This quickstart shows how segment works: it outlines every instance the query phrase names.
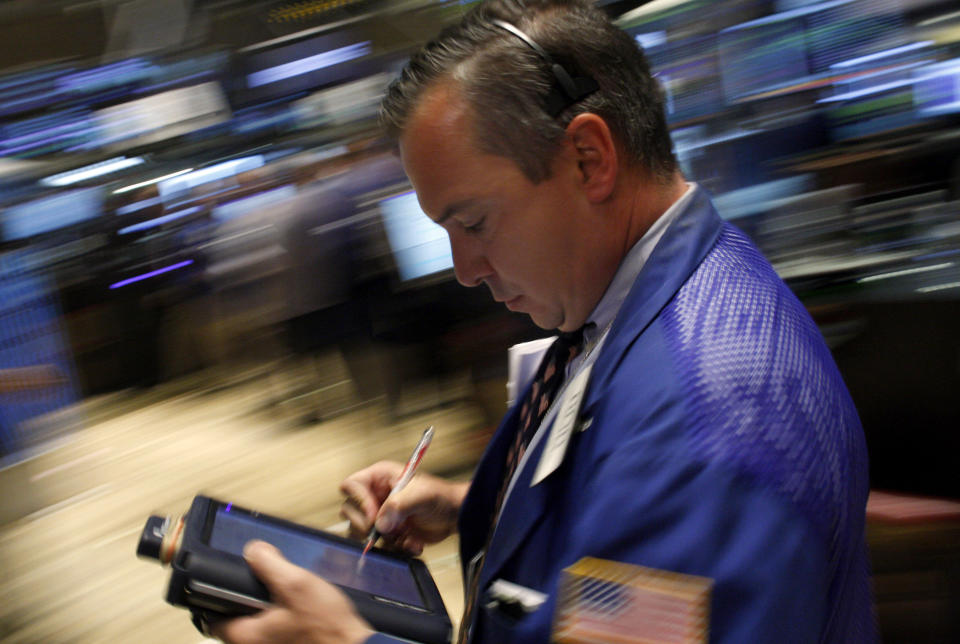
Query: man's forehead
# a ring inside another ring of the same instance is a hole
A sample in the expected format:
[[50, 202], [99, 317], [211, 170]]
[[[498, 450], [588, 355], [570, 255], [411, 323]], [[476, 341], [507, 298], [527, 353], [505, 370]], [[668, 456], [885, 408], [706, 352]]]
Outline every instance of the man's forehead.
[[452, 162], [471, 156], [479, 152], [472, 144], [472, 118], [466, 102], [453, 83], [443, 83], [428, 88], [410, 117], [399, 141], [400, 156], [405, 169], [412, 180], [426, 178], [425, 174], [433, 174], [447, 170]]
[[445, 133], [460, 130], [472, 125], [472, 117], [470, 113], [469, 106], [458, 84], [452, 80], [443, 80], [435, 82], [424, 90], [409, 118], [401, 140], [402, 143], [406, 135], [415, 129], [417, 135], [422, 135], [424, 130]]

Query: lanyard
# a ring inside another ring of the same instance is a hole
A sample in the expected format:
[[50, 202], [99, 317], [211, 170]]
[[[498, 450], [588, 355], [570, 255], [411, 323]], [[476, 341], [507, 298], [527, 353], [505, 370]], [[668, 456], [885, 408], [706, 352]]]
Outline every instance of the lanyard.
[[581, 393], [585, 391], [589, 383], [589, 377], [594, 363], [607, 337], [612, 326], [612, 320], [600, 334], [584, 351], [583, 358], [569, 374], [551, 404], [538, 429], [524, 453], [514, 473], [505, 495], [498, 514], [495, 520], [499, 523], [500, 516], [507, 503], [520, 474], [527, 465], [527, 461], [536, 450], [537, 445], [548, 435], [554, 424], [558, 411], [568, 396], [571, 385], [575, 384], [579, 387]]

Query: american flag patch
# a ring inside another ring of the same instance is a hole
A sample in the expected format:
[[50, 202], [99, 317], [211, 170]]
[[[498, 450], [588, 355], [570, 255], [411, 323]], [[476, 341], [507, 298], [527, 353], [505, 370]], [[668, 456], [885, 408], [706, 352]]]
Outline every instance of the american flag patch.
[[585, 558], [564, 570], [561, 579], [558, 609], [554, 630], [554, 641], [573, 644], [592, 642], [603, 643], [686, 644], [707, 642], [709, 631], [709, 608], [712, 579], [593, 558]]

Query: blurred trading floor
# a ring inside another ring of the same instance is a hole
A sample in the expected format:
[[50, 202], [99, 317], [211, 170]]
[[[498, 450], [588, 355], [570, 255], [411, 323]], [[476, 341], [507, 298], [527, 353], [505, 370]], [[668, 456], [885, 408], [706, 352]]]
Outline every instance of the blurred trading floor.
[[[449, 395], [440, 405], [435, 393], [412, 392], [423, 404], [400, 416], [379, 400], [318, 422], [288, 404], [277, 405], [277, 373], [262, 368], [224, 380], [208, 374], [181, 379], [143, 392], [122, 392], [83, 402], [84, 426], [29, 463], [28, 486], [3, 485], [4, 505], [9, 507], [20, 493], [39, 494], [50, 502], [24, 517], [0, 526], [0, 641], [7, 643], [92, 643], [96, 642], [193, 643], [205, 640], [193, 627], [186, 612], [167, 605], [162, 598], [169, 571], [135, 556], [136, 542], [148, 514], [182, 514], [199, 491], [322, 529], [340, 524], [338, 484], [346, 475], [382, 458], [404, 460], [428, 423], [438, 431], [422, 467], [427, 471], [453, 477], [468, 478], [485, 438], [482, 416], [473, 404]], [[427, 549], [423, 557], [434, 575], [455, 626], [463, 604], [456, 538]]]
[[[82, 419], [80, 427], [54, 441], [38, 456], [0, 471], [0, 644], [197, 643], [206, 641], [191, 625], [187, 613], [163, 602], [168, 570], [134, 555], [140, 532], [149, 514], [180, 515], [196, 493], [203, 493], [319, 528], [343, 530], [337, 486], [345, 476], [380, 459], [404, 460], [426, 426], [433, 423], [438, 431], [423, 466], [426, 471], [463, 480], [469, 477], [489, 434], [493, 399], [502, 400], [502, 382], [484, 392], [458, 378], [404, 379], [401, 394], [387, 402], [386, 395], [358, 405], [341, 359], [327, 355], [317, 366], [325, 385], [312, 387], [302, 368], [281, 360], [200, 373], [172, 380], [148, 390], [130, 390], [86, 399], [76, 411]], [[868, 527], [877, 615], [885, 643], [952, 643], [960, 639], [960, 502], [875, 491], [868, 505]], [[455, 628], [463, 605], [456, 537], [429, 548], [423, 556], [438, 585]]]

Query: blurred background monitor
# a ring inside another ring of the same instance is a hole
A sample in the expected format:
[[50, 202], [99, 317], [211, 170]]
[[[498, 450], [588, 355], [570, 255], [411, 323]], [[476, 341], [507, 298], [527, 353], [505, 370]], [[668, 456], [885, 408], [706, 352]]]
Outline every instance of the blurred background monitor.
[[237, 107], [310, 93], [322, 88], [367, 76], [381, 71], [382, 65], [372, 59], [373, 44], [371, 40], [353, 30], [342, 30], [318, 35], [269, 41], [241, 50], [234, 60], [231, 85], [231, 99]]
[[202, 185], [225, 180], [232, 183], [238, 174], [263, 167], [265, 163], [264, 155], [250, 155], [225, 161], [175, 176], [159, 182], [157, 188], [163, 201], [168, 207], [175, 205], [181, 201], [190, 199], [193, 190]]
[[809, 73], [803, 20], [790, 12], [782, 14], [776, 14], [731, 27], [719, 33], [719, 52], [721, 63], [723, 90], [727, 101], [732, 103], [755, 94], [776, 89], [806, 77]]
[[925, 117], [933, 117], [954, 114], [960, 114], [960, 58], [953, 59], [930, 65], [915, 72], [914, 98], [915, 106], [918, 116]]
[[198, 84], [181, 87], [116, 104], [97, 110], [95, 114], [99, 145], [143, 145], [187, 134], [203, 128], [227, 122], [231, 116], [226, 97], [218, 81], [208, 81]]
[[401, 280], [406, 282], [445, 272], [453, 268], [453, 258], [447, 234], [442, 227], [436, 224], [421, 210], [415, 193], [411, 190], [382, 199], [379, 203], [379, 209], [383, 220], [392, 254]]
[[103, 211], [103, 191], [101, 187], [87, 188], [67, 191], [13, 205], [5, 209], [2, 216], [3, 240], [8, 241], [17, 241], [37, 236], [93, 219], [101, 215]]
[[805, 83], [848, 73], [857, 62], [882, 57], [882, 52], [900, 47], [906, 42], [900, 0], [834, 0], [825, 2], [799, 4], [790, 9], [738, 24], [720, 31], [718, 45], [725, 99], [732, 103], [761, 93], [793, 87], [802, 87]]
[[902, 45], [904, 41], [902, 9], [900, 0], [843, 0], [813, 5], [805, 16], [809, 60], [812, 73], [826, 73], [840, 64]]
[[[45, 112], [38, 116], [32, 116], [15, 120], [6, 118], [4, 123], [0, 124], [0, 156], [7, 157], [27, 158], [59, 152], [74, 152], [90, 150], [99, 145], [97, 137], [98, 133], [90, 108], [80, 106], [74, 106], [70, 108]], [[0, 104], [4, 101], [0, 91]]]
[[663, 34], [635, 33], [633, 38], [644, 48], [656, 76], [664, 88], [666, 100], [666, 114], [669, 124], [675, 125], [685, 121], [713, 115], [724, 109], [724, 96], [720, 81], [720, 74], [716, 43], [716, 38], [713, 34], [697, 35], [679, 39], [669, 39]]

